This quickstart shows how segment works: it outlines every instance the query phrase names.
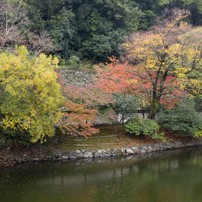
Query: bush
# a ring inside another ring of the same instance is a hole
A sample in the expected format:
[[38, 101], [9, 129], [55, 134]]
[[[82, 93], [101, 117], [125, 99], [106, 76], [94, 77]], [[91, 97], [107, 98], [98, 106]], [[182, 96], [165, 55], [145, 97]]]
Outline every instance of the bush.
[[171, 131], [173, 133], [178, 136], [183, 137], [191, 136], [195, 137], [202, 136], [202, 118], [195, 110], [195, 106], [194, 101], [188, 98], [183, 101], [178, 103], [173, 109], [164, 109], [159, 112], [156, 118], [156, 120], [160, 125], [162, 129]]
[[149, 119], [143, 119], [143, 133], [144, 135], [148, 135], [155, 136], [157, 133], [159, 129], [159, 127], [157, 123], [153, 120]]
[[2, 139], [6, 141], [5, 142], [3, 146], [9, 146], [14, 145], [18, 147], [20, 147], [29, 146], [31, 143], [31, 138], [30, 134], [26, 131], [15, 130], [11, 130], [10, 128], [8, 129], [3, 131], [2, 133], [3, 137]]
[[139, 117], [135, 119], [129, 119], [124, 125], [125, 130], [129, 132], [131, 134], [139, 135], [143, 132], [142, 119]]
[[155, 120], [147, 119], [142, 119], [140, 117], [133, 119], [129, 119], [124, 125], [126, 131], [127, 131], [131, 134], [140, 135], [140, 139], [142, 137], [144, 137], [144, 135], [151, 135], [151, 136], [156, 138], [159, 127]]

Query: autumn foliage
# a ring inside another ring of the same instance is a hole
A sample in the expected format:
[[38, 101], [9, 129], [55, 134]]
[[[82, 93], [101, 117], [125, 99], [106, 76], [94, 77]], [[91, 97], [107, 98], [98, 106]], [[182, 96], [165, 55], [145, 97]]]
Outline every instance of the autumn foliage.
[[73, 136], [83, 136], [85, 137], [90, 136], [99, 132], [99, 130], [95, 128], [94, 128], [92, 123], [95, 119], [96, 118], [97, 110], [95, 109], [86, 109], [86, 104], [79, 104], [75, 103], [70, 100], [66, 99], [65, 103], [64, 101], [64, 105], [67, 110], [63, 113], [63, 117], [60, 119], [59, 124], [60, 127], [65, 134]]
[[[130, 37], [129, 41], [122, 45], [126, 50], [125, 57], [128, 62], [122, 64], [114, 58], [111, 58], [111, 63], [106, 65], [105, 67], [98, 67], [98, 79], [97, 84], [101, 86], [106, 92], [116, 92], [135, 93], [146, 105], [148, 104], [150, 108], [149, 118], [153, 119], [160, 106], [160, 103], [169, 108], [173, 108], [178, 101], [182, 98], [185, 93], [184, 89], [188, 82], [192, 82], [193, 81], [187, 79], [190, 72], [197, 71], [200, 69], [201, 61], [201, 52], [200, 48], [202, 40], [201, 36], [202, 30], [195, 29], [181, 20], [189, 14], [187, 11], [179, 10], [174, 10], [171, 18], [164, 21], [161, 25], [152, 27], [149, 31], [133, 33]], [[196, 40], [196, 36], [198, 36], [199, 40]], [[193, 82], [193, 85], [197, 84]]]
[[64, 106], [64, 111], [63, 116], [60, 120], [59, 125], [63, 132], [68, 135], [77, 136], [82, 136], [86, 137], [99, 132], [99, 130], [94, 127], [93, 128], [93, 123], [95, 120], [98, 113], [98, 107], [102, 105], [108, 105], [108, 104], [113, 102], [114, 100], [112, 95], [110, 94], [103, 93], [101, 89], [93, 84], [87, 84], [84, 86], [80, 87], [72, 85], [64, 85], [62, 80], [60, 78], [59, 80], [65, 99], [63, 104]]
[[20, 135], [24, 133], [28, 133], [30, 137], [31, 142], [37, 142], [39, 139], [42, 143], [47, 137], [53, 137], [55, 130], [55, 126], [61, 116], [61, 112], [59, 111], [59, 107], [62, 103], [63, 97], [61, 93], [60, 86], [57, 82], [57, 76], [53, 69], [57, 67], [58, 60], [51, 57], [48, 57], [42, 53], [39, 57], [29, 58], [29, 54], [25, 46], [17, 47], [15, 53], [0, 53], [0, 90], [1, 94], [0, 101], [0, 111], [2, 118], [0, 123], [4, 130], [9, 130], [18, 131]]

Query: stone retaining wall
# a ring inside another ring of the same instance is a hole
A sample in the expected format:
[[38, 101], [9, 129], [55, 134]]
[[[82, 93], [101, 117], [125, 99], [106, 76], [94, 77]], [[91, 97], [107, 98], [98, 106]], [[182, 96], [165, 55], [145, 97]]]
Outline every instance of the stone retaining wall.
[[92, 74], [96, 74], [96, 71], [94, 70], [72, 70], [61, 68], [55, 70], [61, 74], [62, 78], [64, 81], [64, 85], [67, 85], [72, 84], [76, 86], [82, 86], [86, 84], [93, 83]]
[[59, 161], [57, 160], [64, 161], [72, 160], [99, 159], [111, 157], [124, 156], [126, 157], [136, 155], [147, 154], [155, 152], [165, 151], [178, 149], [182, 148], [186, 148], [202, 146], [202, 139], [195, 139], [197, 140], [187, 141], [185, 140], [172, 142], [160, 143], [144, 145], [134, 146], [130, 148], [105, 149], [92, 150], [90, 151], [86, 149], [67, 151], [61, 149], [59, 150], [49, 149], [48, 151], [44, 152], [40, 152], [35, 155], [30, 155], [26, 153], [20, 156], [21, 157], [14, 155], [0, 156], [0, 167], [8, 166], [12, 166], [12, 165], [30, 162], [47, 161]]
[[68, 160], [84, 158], [100, 158], [107, 157], [122, 156], [135, 155], [148, 153], [162, 151], [171, 150], [190, 147], [202, 146], [202, 139], [198, 140], [186, 141], [178, 141], [172, 142], [160, 143], [144, 145], [134, 146], [132, 148], [128, 148], [108, 149], [104, 149], [94, 150], [90, 151], [85, 149], [72, 151], [68, 152], [60, 152], [62, 153], [53, 152], [53, 155], [55, 155], [54, 160], [58, 159], [59, 160]]

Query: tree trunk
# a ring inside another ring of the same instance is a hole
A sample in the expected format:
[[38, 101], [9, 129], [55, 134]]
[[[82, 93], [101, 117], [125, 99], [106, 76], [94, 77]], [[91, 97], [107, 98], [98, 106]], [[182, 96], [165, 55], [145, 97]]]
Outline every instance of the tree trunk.
[[158, 97], [154, 97], [156, 98], [153, 98], [150, 106], [150, 110], [149, 114], [147, 118], [152, 119], [154, 119], [157, 112], [159, 108], [160, 98]]

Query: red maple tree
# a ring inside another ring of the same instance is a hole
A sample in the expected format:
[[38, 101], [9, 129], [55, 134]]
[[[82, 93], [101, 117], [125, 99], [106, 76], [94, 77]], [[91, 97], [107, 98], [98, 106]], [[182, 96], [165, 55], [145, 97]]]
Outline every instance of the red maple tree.
[[91, 84], [87, 84], [84, 86], [80, 87], [72, 85], [67, 85], [65, 86], [63, 82], [59, 73], [58, 73], [58, 82], [60, 83], [63, 95], [64, 95], [64, 111], [63, 116], [58, 124], [64, 133], [74, 136], [82, 136], [86, 137], [100, 132], [97, 128], [93, 127], [93, 123], [95, 120], [98, 113], [97, 109], [99, 105], [107, 105], [114, 102], [113, 95], [102, 92], [101, 88], [95, 85]]

